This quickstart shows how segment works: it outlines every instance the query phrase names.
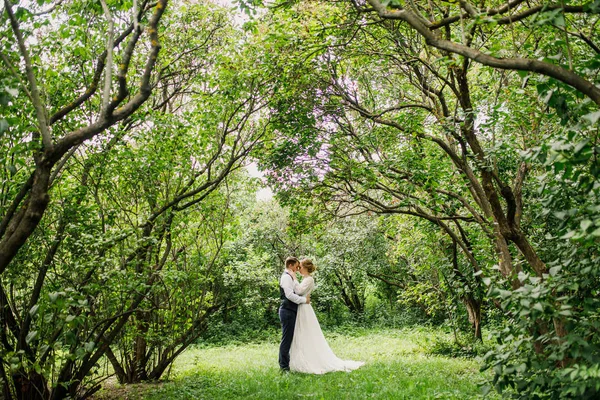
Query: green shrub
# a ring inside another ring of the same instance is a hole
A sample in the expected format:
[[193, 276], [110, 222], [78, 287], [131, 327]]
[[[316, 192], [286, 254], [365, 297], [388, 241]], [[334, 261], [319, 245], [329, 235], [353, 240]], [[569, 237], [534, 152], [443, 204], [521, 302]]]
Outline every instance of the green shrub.
[[543, 235], [538, 246], [547, 264], [548, 273], [540, 277], [524, 272], [519, 273], [520, 288], [511, 291], [507, 281], [488, 281], [491, 295], [499, 301], [508, 319], [504, 326], [493, 333], [498, 345], [484, 356], [484, 370], [489, 369], [494, 373], [484, 390], [494, 389], [516, 399], [600, 399], [600, 221], [600, 162], [597, 156], [599, 148], [589, 140], [598, 131], [578, 126], [566, 132], [547, 145], [533, 150], [529, 162], [541, 164], [547, 173], [539, 177], [541, 198], [536, 221]]

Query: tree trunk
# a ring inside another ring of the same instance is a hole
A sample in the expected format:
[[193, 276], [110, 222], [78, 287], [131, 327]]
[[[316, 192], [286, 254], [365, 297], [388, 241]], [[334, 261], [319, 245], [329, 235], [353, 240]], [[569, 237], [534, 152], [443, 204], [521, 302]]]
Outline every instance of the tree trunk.
[[520, 266], [515, 266], [512, 261], [512, 257], [506, 240], [499, 230], [496, 224], [494, 227], [494, 245], [496, 253], [498, 257], [498, 263], [502, 274], [504, 278], [509, 279], [513, 290], [517, 289], [521, 287], [521, 283], [518, 279], [517, 275], [521, 270]]
[[43, 164], [37, 166], [34, 176], [33, 183], [29, 197], [24, 202], [20, 210], [11, 218], [6, 230], [0, 241], [0, 275], [4, 272], [21, 247], [22, 247], [38, 225], [48, 205], [49, 201], [48, 190], [52, 164]]
[[476, 299], [472, 296], [469, 296], [463, 300], [467, 309], [469, 321], [473, 327], [474, 333], [475, 338], [482, 341], [481, 326], [481, 302]]
[[119, 362], [116, 356], [110, 347], [106, 349], [106, 355], [114, 369], [116, 375], [119, 383], [123, 384], [127, 382], [127, 374]]
[[0, 399], [4, 400], [5, 399], [7, 400], [13, 398], [13, 395], [11, 390], [12, 386], [11, 385], [4, 366], [8, 364], [0, 357], [0, 379], [2, 386], [2, 390]]
[[534, 270], [538, 277], [542, 277], [543, 274], [547, 273], [547, 268], [545, 264], [539, 257], [524, 234], [519, 230], [512, 235], [512, 240], [519, 249], [529, 264]]
[[148, 323], [146, 313], [142, 311], [137, 313], [136, 318], [137, 331], [138, 333], [135, 342], [134, 365], [135, 370], [133, 378], [133, 381], [127, 383], [139, 383], [148, 380], [146, 368], [147, 360], [146, 353], [147, 355], [147, 342], [145, 336], [148, 331]]
[[43, 376], [32, 371], [29, 372], [21, 370], [20, 372], [13, 375], [12, 378], [15, 389], [16, 399], [19, 400], [47, 400], [49, 393], [46, 380]]

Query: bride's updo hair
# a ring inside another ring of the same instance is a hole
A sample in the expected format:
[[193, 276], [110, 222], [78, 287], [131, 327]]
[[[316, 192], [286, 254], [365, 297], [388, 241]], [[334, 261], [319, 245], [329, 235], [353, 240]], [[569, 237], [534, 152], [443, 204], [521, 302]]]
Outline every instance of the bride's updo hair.
[[309, 274], [312, 274], [316, 269], [316, 267], [310, 259], [305, 258], [300, 261], [301, 266], [305, 267]]

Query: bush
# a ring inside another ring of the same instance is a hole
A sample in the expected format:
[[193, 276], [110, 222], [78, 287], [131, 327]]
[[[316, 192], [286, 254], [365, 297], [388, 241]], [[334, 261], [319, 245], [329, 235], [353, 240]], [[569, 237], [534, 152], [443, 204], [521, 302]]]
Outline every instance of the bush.
[[598, 148], [591, 145], [594, 130], [587, 131], [580, 125], [564, 132], [550, 144], [533, 150], [529, 162], [540, 164], [547, 172], [539, 178], [541, 199], [538, 205], [538, 223], [543, 234], [538, 245], [544, 259], [553, 261], [547, 263], [548, 274], [536, 276], [521, 272], [518, 277], [522, 286], [515, 290], [506, 290], [510, 286], [504, 281], [490, 282], [490, 294], [500, 302], [508, 320], [504, 327], [493, 332], [498, 344], [484, 356], [484, 369], [493, 370], [493, 377], [484, 388], [489, 391], [492, 387], [516, 399], [600, 399], [600, 239], [600, 163], [597, 157]]
[[420, 346], [426, 354], [440, 356], [451, 357], [456, 358], [460, 357], [469, 358], [481, 357], [490, 351], [492, 347], [491, 343], [482, 342], [475, 339], [472, 335], [464, 334], [460, 334], [458, 337], [458, 341], [453, 337], [447, 334], [448, 335], [437, 335], [430, 339], [426, 336], [424, 342], [419, 343]]

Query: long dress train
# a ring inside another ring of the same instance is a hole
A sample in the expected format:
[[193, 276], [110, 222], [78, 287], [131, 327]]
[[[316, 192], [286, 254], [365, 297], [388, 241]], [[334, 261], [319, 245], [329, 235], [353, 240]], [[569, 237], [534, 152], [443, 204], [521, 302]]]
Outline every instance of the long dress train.
[[[342, 360], [335, 355], [329, 346], [323, 334], [318, 321], [311, 304], [300, 304], [298, 307], [294, 334], [290, 352], [290, 370], [299, 372], [315, 374], [322, 374], [335, 371], [351, 371], [362, 366], [364, 362], [348, 360]], [[313, 291], [314, 287], [314, 280], [311, 275], [304, 278], [301, 284], [297, 285], [295, 291], [298, 295], [305, 296]]]

